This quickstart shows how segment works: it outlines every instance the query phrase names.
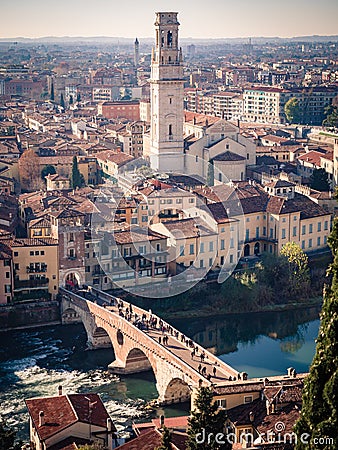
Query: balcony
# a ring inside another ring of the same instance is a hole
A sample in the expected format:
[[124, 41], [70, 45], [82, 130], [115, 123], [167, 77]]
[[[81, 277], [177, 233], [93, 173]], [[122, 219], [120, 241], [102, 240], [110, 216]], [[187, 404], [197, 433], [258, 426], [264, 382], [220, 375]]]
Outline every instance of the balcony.
[[42, 279], [24, 280], [15, 280], [14, 285], [14, 291], [16, 292], [22, 290], [48, 289], [49, 278], [42, 278]]
[[47, 265], [44, 264], [44, 265], [32, 267], [33, 266], [27, 266], [26, 268], [26, 272], [29, 273], [42, 273], [47, 272]]

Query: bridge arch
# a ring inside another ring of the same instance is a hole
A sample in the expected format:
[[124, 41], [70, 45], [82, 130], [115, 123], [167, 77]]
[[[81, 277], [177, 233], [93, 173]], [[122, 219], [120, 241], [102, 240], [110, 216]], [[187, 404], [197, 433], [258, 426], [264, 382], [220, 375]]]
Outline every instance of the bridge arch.
[[191, 390], [192, 390], [186, 382], [179, 378], [173, 378], [169, 383], [166, 388], [164, 396], [163, 403], [169, 404], [170, 403], [179, 403], [189, 401], [191, 396]]
[[135, 373], [152, 370], [154, 372], [153, 368], [148, 358], [145, 353], [141, 350], [137, 348], [132, 348], [129, 352], [126, 358], [125, 367], [125, 373]]

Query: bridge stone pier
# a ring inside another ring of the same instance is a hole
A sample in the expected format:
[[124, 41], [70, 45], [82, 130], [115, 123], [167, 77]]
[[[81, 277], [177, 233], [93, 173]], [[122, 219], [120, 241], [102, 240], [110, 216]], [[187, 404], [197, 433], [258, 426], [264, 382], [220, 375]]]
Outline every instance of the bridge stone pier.
[[[217, 369], [216, 378], [209, 379], [198, 371], [199, 360], [191, 358], [191, 350], [175, 336], [168, 334], [168, 344], [163, 346], [163, 336], [161, 331], [156, 329], [142, 330], [126, 319], [120, 316], [116, 304], [116, 298], [98, 290], [91, 289], [91, 299], [95, 293], [95, 302], [84, 297], [85, 293], [74, 293], [61, 288], [62, 300], [62, 319], [64, 324], [82, 322], [86, 330], [89, 348], [93, 349], [113, 347], [115, 359], [108, 367], [116, 374], [130, 374], [144, 371], [153, 370], [160, 404], [178, 403], [189, 400], [194, 390], [201, 385], [224, 384], [231, 376], [234, 380], [240, 376], [238, 372], [201, 347], [200, 353], [204, 352], [207, 360], [203, 365], [208, 367], [208, 373], [211, 373], [214, 365]], [[149, 316], [149, 312], [143, 310], [132, 305], [133, 314]], [[125, 301], [123, 306], [130, 305]]]

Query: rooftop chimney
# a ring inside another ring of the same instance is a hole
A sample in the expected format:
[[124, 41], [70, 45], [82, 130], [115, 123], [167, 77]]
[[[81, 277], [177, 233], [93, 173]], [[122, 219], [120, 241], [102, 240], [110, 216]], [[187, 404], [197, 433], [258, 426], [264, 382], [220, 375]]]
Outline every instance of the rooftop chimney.
[[164, 425], [164, 415], [161, 415], [160, 418], [160, 428], [163, 429]]
[[106, 423], [107, 427], [107, 431], [110, 432], [112, 431], [112, 422], [111, 418], [107, 418], [107, 422]]
[[62, 395], [62, 391], [63, 391], [62, 385], [59, 385], [58, 388], [58, 395], [61, 396]]
[[45, 423], [44, 413], [45, 412], [41, 411], [39, 413], [39, 427], [43, 426]]
[[254, 420], [254, 414], [251, 410], [249, 414], [249, 419], [252, 424]]

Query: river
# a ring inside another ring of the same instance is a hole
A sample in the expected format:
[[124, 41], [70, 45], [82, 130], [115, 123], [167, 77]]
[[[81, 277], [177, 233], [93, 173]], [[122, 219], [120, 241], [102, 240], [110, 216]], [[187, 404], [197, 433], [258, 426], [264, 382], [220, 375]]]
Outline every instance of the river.
[[[107, 366], [114, 358], [112, 350], [106, 349], [86, 352], [86, 335], [82, 325], [48, 327], [25, 331], [14, 331], [0, 334], [0, 395], [1, 415], [18, 430], [18, 435], [24, 439], [28, 439], [28, 416], [23, 399], [32, 397], [57, 394], [57, 387], [61, 384], [65, 393], [90, 391], [99, 393], [121, 434], [130, 427], [133, 420], [139, 420], [163, 413], [167, 416], [187, 414], [189, 405], [185, 404], [162, 408], [152, 411], [145, 409], [145, 402], [157, 397], [154, 377], [152, 373], [146, 373], [125, 377], [118, 377], [111, 374], [106, 370]], [[286, 369], [291, 366], [299, 372], [307, 371], [315, 351], [315, 340], [319, 328], [318, 309], [313, 308], [279, 313], [267, 313], [188, 320], [174, 320], [172, 324], [238, 370], [245, 371], [252, 377], [286, 373]]]

